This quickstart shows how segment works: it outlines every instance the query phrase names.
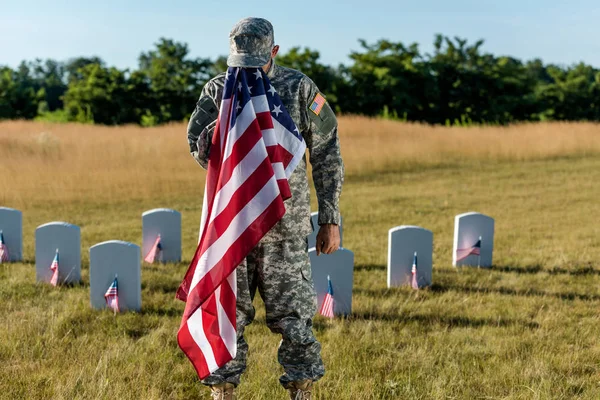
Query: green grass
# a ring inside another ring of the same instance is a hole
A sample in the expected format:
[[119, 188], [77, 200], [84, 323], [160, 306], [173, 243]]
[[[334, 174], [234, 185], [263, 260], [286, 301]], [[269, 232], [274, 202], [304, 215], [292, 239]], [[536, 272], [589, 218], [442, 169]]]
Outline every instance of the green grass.
[[[356, 253], [353, 316], [329, 322], [318, 316], [315, 322], [316, 335], [322, 343], [327, 374], [316, 386], [317, 399], [600, 399], [600, 271], [595, 261], [600, 259], [600, 228], [597, 217], [600, 192], [600, 156], [558, 158], [525, 162], [462, 162], [439, 167], [357, 173], [347, 177], [342, 198], [345, 246]], [[88, 247], [103, 240], [118, 239], [141, 243], [141, 212], [156, 207], [171, 207], [183, 212], [184, 259], [191, 258], [200, 216], [201, 188], [158, 194], [151, 197], [95, 202], [92, 197], [67, 204], [44, 201], [44, 196], [24, 202], [25, 263], [0, 266], [0, 399], [186, 399], [209, 398], [208, 391], [199, 384], [192, 367], [175, 343], [183, 305], [173, 297], [188, 264], [142, 267], [142, 313], [117, 314], [92, 311], [89, 305]], [[33, 258], [35, 226], [54, 220], [63, 220], [82, 226], [83, 286], [54, 288], [36, 283]], [[434, 285], [418, 292], [406, 288], [386, 289], [387, 229], [402, 224], [419, 225], [434, 231]], [[262, 306], [257, 299], [257, 318], [247, 331], [250, 345], [249, 368], [239, 388], [240, 399], [277, 399], [286, 395], [277, 383], [281, 369], [275, 360], [279, 338], [268, 331]], [[496, 218], [495, 266], [492, 270], [452, 269], [451, 256], [454, 215], [469, 211], [483, 212]]]

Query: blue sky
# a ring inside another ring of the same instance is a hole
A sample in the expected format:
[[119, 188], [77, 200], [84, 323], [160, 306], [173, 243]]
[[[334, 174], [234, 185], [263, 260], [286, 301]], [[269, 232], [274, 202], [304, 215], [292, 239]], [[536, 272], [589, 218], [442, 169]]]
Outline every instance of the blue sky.
[[381, 38], [408, 43], [417, 42], [424, 51], [430, 51], [435, 33], [467, 38], [471, 42], [481, 38], [486, 40], [484, 49], [496, 54], [509, 55], [524, 59], [540, 58], [547, 62], [569, 65], [581, 61], [600, 67], [600, 8], [596, 0], [519, 0], [451, 0], [387, 1], [383, 0], [307, 1], [290, 2], [265, 0], [230, 1], [200, 0], [190, 1], [126, 0], [82, 1], [0, 0], [0, 64], [15, 66], [23, 59], [52, 58], [63, 60], [76, 56], [98, 55], [109, 64], [122, 68], [136, 68], [139, 52], [149, 50], [160, 36], [188, 43], [193, 56], [214, 57], [228, 54], [228, 31], [238, 19], [248, 16], [259, 16], [269, 19], [274, 24], [276, 41], [284, 50], [297, 44], [321, 51], [321, 60], [328, 64], [347, 63], [349, 51], [359, 49], [358, 38], [372, 42]]

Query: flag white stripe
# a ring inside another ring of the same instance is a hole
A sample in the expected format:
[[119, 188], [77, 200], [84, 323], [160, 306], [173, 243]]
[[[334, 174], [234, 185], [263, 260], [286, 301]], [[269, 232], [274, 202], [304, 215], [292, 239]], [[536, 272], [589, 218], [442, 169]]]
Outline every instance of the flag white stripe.
[[274, 130], [275, 140], [277, 144], [279, 144], [286, 149], [289, 153], [294, 154], [301, 145], [302, 145], [303, 141], [298, 140], [293, 133], [289, 132], [286, 127], [282, 125], [275, 119], [273, 119]]
[[232, 101], [231, 99], [226, 99], [222, 101], [219, 114], [220, 118], [219, 124], [220, 128], [220, 148], [223, 148], [223, 144], [226, 137], [227, 131], [226, 129], [229, 127], [229, 122], [231, 121], [231, 117], [228, 111]]
[[261, 96], [256, 96], [252, 97], [252, 101], [254, 109], [256, 113], [268, 112], [272, 112], [269, 108], [268, 100], [266, 96], [264, 95], [259, 95]]
[[[234, 326], [236, 321], [230, 321], [220, 301], [217, 301], [217, 306], [219, 329], [220, 335], [232, 358], [235, 358], [237, 349], [237, 341], [236, 330]], [[237, 295], [236, 278], [236, 271], [234, 270], [227, 279], [225, 283], [220, 286], [217, 295], [217, 299], [220, 299], [221, 287], [224, 285], [229, 285], [232, 291]]]
[[249, 101], [237, 117], [235, 123], [235, 124], [232, 128], [230, 125], [230, 129], [223, 155], [223, 159], [222, 164], [226, 162], [226, 161], [231, 154], [234, 145], [237, 141], [246, 131], [251, 124], [255, 120], [255, 116], [252, 104]]
[[305, 151], [306, 145], [304, 141], [299, 140], [275, 119], [273, 119], [274, 129], [263, 130], [263, 136], [266, 147], [271, 146], [280, 145], [293, 155], [292, 159], [285, 170], [285, 177], [289, 179], [292, 173], [305, 155]]
[[213, 350], [205, 335], [202, 319], [202, 309], [198, 308], [186, 321], [190, 334], [200, 349], [206, 361], [208, 368], [212, 372], [219, 368], [214, 355]]
[[[230, 131], [224, 154], [224, 158], [227, 159], [231, 154], [232, 148], [237, 141], [244, 133], [255, 119], [255, 114], [265, 112], [270, 112], [268, 102], [266, 96], [258, 96], [252, 97], [252, 101], [246, 104], [241, 113], [237, 117], [234, 127]], [[272, 129], [267, 129], [263, 130], [262, 129], [263, 135]], [[295, 138], [292, 138], [296, 141], [299, 141]], [[277, 122], [273, 118], [274, 123]], [[282, 138], [286, 138], [284, 135]]]
[[228, 205], [230, 200], [239, 188], [252, 174], [257, 168], [268, 156], [267, 152], [262, 140], [259, 140], [252, 149], [247, 154], [242, 161], [239, 162], [233, 172], [228, 182], [217, 192], [213, 205], [213, 209], [210, 222], [212, 223]]
[[284, 168], [283, 163], [279, 162], [277, 163], [273, 163], [272, 165], [275, 175], [276, 179], [279, 180], [287, 179]]
[[278, 145], [277, 136], [275, 132], [275, 129], [264, 129], [263, 131], [262, 129], [263, 139], [266, 147]]
[[203, 198], [203, 202], [201, 219], [200, 226], [199, 234], [198, 243], [200, 243], [205, 224], [206, 224], [206, 220], [208, 216], [207, 194], [206, 188], [206, 186], [204, 191]]
[[190, 293], [200, 280], [207, 274], [229, 249], [230, 247], [239, 237], [264, 211], [280, 193], [280, 192], [274, 175], [232, 220], [229, 226], [221, 235], [204, 253], [196, 266], [190, 289]]
[[305, 154], [306, 144], [304, 140], [299, 140], [274, 118], [273, 121], [275, 134], [279, 144], [287, 150], [293, 157], [285, 170], [285, 176], [289, 179], [292, 173], [303, 158]]

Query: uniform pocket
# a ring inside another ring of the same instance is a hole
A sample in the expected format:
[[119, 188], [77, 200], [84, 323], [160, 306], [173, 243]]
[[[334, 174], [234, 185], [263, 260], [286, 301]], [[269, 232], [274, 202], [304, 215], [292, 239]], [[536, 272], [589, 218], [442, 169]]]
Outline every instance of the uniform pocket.
[[303, 242], [303, 254], [302, 259], [301, 272], [303, 279], [311, 283], [312, 283], [312, 271], [310, 261], [308, 254], [308, 238], [305, 238]]
[[310, 262], [307, 261], [306, 263], [303, 263], [301, 270], [302, 277], [307, 281], [312, 283], [312, 272]]

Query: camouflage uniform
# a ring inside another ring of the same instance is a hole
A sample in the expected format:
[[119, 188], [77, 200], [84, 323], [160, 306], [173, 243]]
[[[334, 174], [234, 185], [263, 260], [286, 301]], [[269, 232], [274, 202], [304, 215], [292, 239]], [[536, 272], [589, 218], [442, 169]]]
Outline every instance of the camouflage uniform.
[[[286, 213], [237, 269], [238, 289], [237, 307], [238, 347], [237, 357], [202, 382], [209, 385], [227, 382], [239, 384], [240, 375], [245, 370], [248, 347], [243, 337], [244, 327], [251, 323], [254, 317], [253, 298], [257, 287], [266, 306], [267, 324], [272, 331], [282, 335], [278, 358], [285, 371], [280, 380], [284, 387], [287, 382], [306, 379], [317, 380], [325, 374], [320, 354], [320, 345], [312, 333], [312, 319], [316, 311], [316, 300], [307, 250], [307, 237], [312, 231], [310, 220], [310, 195], [308, 183], [306, 158], [305, 156], [288, 180], [293, 197], [285, 201]], [[313, 178], [319, 205], [319, 224], [339, 224], [339, 200], [343, 179], [343, 165], [341, 157], [335, 117], [327, 102], [319, 115], [308, 109], [319, 92], [317, 86], [306, 76], [299, 71], [279, 66], [272, 62], [267, 76], [306, 141], [313, 170]], [[206, 84], [189, 122], [187, 133], [190, 151], [196, 160], [203, 168], [207, 168], [211, 141], [223, 92], [225, 72], [214, 78]]]

